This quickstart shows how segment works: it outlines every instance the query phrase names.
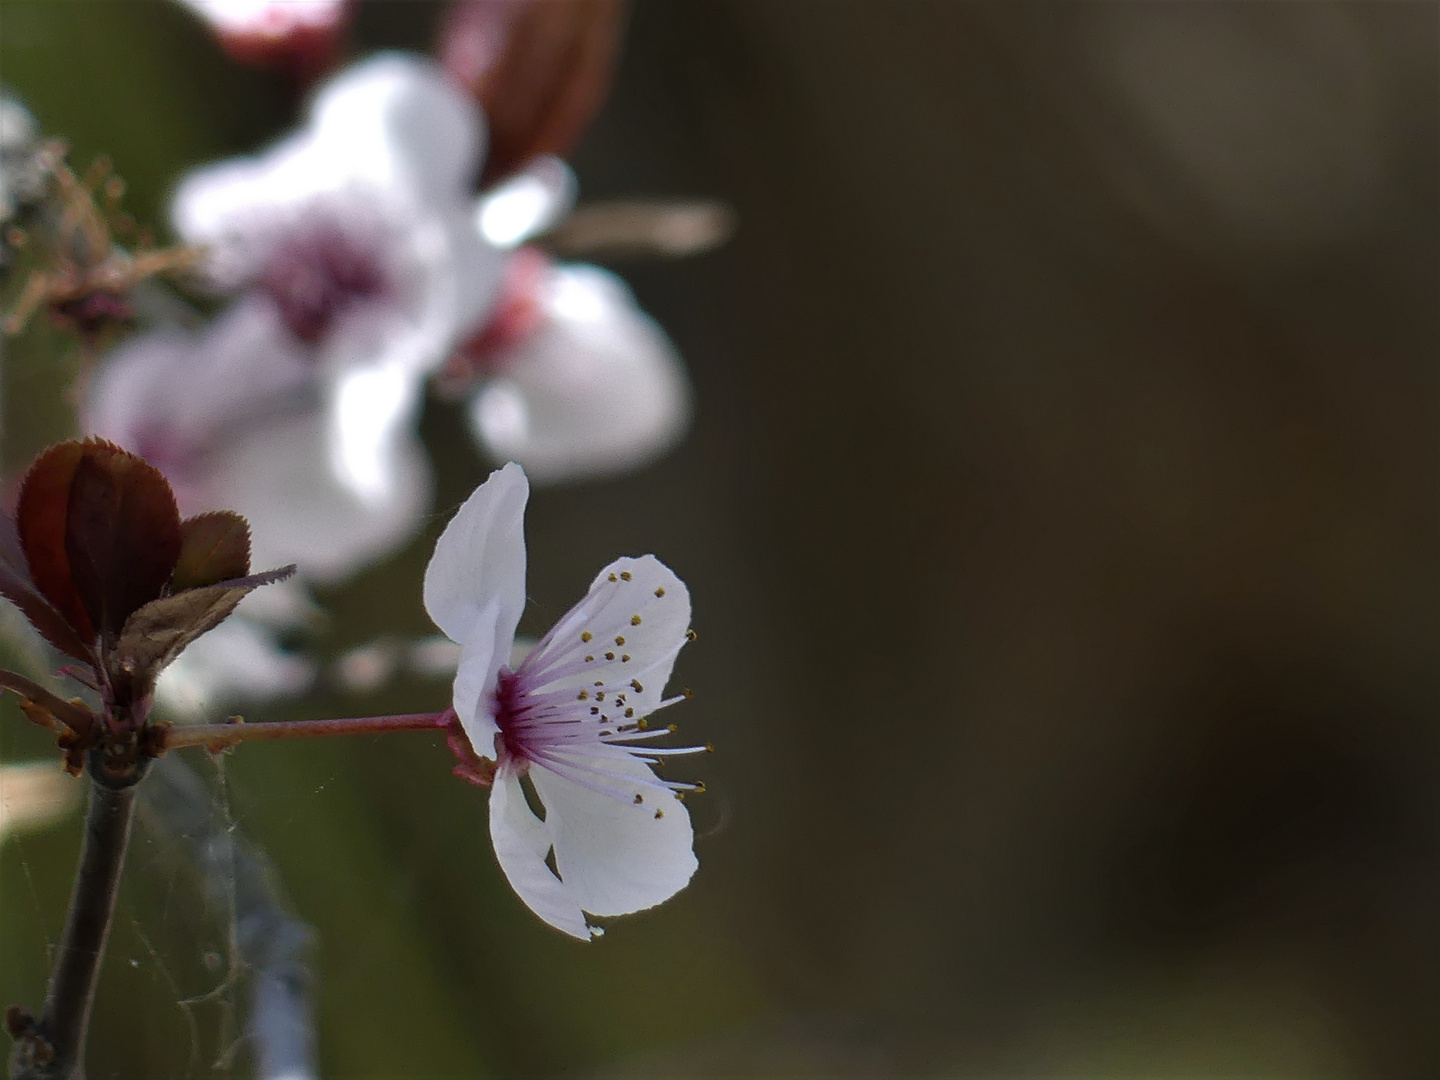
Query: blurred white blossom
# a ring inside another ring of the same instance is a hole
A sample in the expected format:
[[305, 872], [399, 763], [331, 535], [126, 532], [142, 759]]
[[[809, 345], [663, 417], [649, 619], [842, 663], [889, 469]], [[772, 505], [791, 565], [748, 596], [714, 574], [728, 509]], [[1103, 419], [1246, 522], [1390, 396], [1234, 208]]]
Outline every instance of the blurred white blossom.
[[484, 121], [477, 107], [436, 64], [416, 56], [388, 52], [353, 66], [324, 85], [311, 104], [307, 124], [260, 155], [201, 167], [183, 178], [174, 197], [173, 219], [183, 240], [208, 248], [207, 272], [214, 285], [230, 291], [247, 290], [270, 301], [295, 340], [313, 349], [315, 363], [330, 376], [356, 366], [390, 367], [420, 375], [442, 363], [458, 338], [483, 317], [499, 286], [503, 255], [475, 228], [472, 189], [483, 151]]
[[252, 558], [256, 565], [298, 564], [303, 577], [313, 581], [336, 581], [408, 540], [420, 524], [430, 497], [430, 467], [412, 427], [419, 386], [395, 367], [361, 366], [328, 381], [319, 376], [307, 349], [282, 328], [272, 307], [251, 298], [237, 304], [199, 334], [171, 328], [135, 338], [100, 365], [89, 387], [84, 418], [86, 429], [142, 456], [166, 473], [184, 515], [225, 508], [245, 515], [251, 526]]
[[[690, 819], [678, 795], [699, 785], [661, 780], [651, 769], [661, 755], [700, 752], [706, 747], [656, 748], [648, 743], [669, 730], [648, 731], [647, 716], [684, 698], [662, 696], [678, 653], [689, 638], [690, 603], [686, 586], [653, 556], [618, 559], [598, 575], [588, 592], [512, 670], [511, 649], [525, 597], [526, 559], [522, 524], [529, 483], [514, 462], [493, 474], [461, 507], [438, 541], [424, 580], [424, 605], [437, 626], [462, 646], [452, 703], [469, 746], [461, 746], [461, 775], [491, 785], [490, 832], [500, 866], [518, 895], [545, 922], [582, 941], [600, 933], [585, 917], [627, 914], [659, 904], [686, 886], [696, 868]], [[544, 806], [543, 818], [530, 807], [528, 793]]]

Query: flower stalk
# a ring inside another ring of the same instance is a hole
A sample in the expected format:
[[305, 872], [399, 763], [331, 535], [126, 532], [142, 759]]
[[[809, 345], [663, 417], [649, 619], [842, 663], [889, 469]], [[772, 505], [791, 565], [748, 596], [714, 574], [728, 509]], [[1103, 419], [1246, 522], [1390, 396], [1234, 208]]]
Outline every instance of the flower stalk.
[[192, 746], [202, 746], [215, 753], [247, 741], [272, 740], [349, 735], [379, 734], [398, 731], [427, 730], [446, 730], [453, 719], [453, 712], [446, 710], [438, 713], [401, 714], [386, 716], [247, 724], [238, 719], [226, 723], [164, 728], [155, 732], [156, 751], [160, 752]]

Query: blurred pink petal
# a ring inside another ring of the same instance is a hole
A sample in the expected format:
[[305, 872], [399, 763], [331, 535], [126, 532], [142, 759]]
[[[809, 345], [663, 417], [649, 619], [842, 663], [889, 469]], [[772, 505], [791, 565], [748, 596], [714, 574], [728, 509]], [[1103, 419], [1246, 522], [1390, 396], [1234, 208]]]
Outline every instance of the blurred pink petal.
[[281, 68], [302, 79], [314, 77], [330, 67], [336, 59], [351, 5], [350, 0], [180, 0], [207, 22], [224, 48], [238, 61], [259, 66]]
[[589, 265], [550, 266], [536, 287], [534, 328], [500, 342], [486, 353], [482, 366], [494, 374], [473, 398], [470, 408], [471, 431], [491, 458], [518, 461], [538, 484], [618, 473], [644, 465], [669, 450], [685, 434], [691, 415], [691, 391], [683, 364], [663, 330], [638, 307], [629, 289], [614, 275]]

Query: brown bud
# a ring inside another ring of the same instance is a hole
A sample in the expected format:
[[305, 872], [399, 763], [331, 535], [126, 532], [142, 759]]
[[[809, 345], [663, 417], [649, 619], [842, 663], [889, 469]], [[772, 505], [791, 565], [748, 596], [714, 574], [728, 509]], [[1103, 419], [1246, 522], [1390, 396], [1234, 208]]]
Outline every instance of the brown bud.
[[490, 147], [485, 170], [486, 180], [498, 179], [541, 153], [564, 155], [577, 142], [605, 100], [622, 35], [626, 9], [625, 0], [459, 0], [443, 23], [439, 52], [443, 64], [473, 91], [489, 119]]

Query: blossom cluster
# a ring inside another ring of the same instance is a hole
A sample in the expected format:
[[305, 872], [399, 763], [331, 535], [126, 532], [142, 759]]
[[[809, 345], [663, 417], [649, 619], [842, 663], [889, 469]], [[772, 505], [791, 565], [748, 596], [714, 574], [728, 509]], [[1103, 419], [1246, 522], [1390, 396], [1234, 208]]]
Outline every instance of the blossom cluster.
[[[574, 200], [575, 177], [559, 159], [542, 157], [489, 191], [472, 194], [486, 145], [485, 119], [473, 100], [438, 64], [421, 57], [390, 52], [360, 62], [318, 88], [302, 127], [258, 155], [201, 167], [181, 179], [172, 202], [173, 225], [184, 243], [204, 250], [203, 284], [228, 304], [204, 327], [163, 326], [133, 338], [98, 366], [82, 405], [85, 430], [139, 453], [165, 472], [185, 513], [234, 508], [249, 519], [257, 561], [298, 565], [298, 583], [245, 606], [251, 620], [287, 624], [306, 608], [302, 582], [336, 582], [411, 540], [430, 509], [432, 471], [415, 429], [428, 384], [444, 397], [463, 399], [477, 446], [495, 461], [516, 460], [540, 483], [600, 476], [642, 465], [674, 444], [689, 421], [689, 383], [674, 348], [619, 278], [595, 266], [558, 264], [527, 241], [566, 216]], [[251, 688], [288, 687], [306, 680], [303, 672], [275, 678], [288, 664], [256, 624], [228, 623], [221, 635], [256, 658]], [[224, 693], [224, 673], [197, 670], [213, 646], [196, 650], [175, 673]]]

